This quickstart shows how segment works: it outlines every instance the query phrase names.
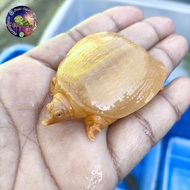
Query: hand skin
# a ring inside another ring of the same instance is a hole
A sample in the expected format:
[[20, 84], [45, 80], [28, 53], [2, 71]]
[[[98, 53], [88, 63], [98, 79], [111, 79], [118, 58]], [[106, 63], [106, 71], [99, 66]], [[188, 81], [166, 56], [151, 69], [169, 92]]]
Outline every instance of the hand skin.
[[55, 190], [59, 189], [70, 190], [83, 190], [87, 189], [94, 190], [109, 190], [114, 189], [118, 182], [128, 174], [157, 142], [163, 137], [184, 112], [190, 104], [189, 91], [190, 93], [190, 79], [184, 77], [176, 79], [165, 88], [149, 103], [143, 108], [127, 117], [119, 120], [97, 135], [95, 142], [91, 142], [87, 137], [84, 123], [77, 121], [71, 121], [63, 122], [47, 127], [42, 127], [41, 122], [45, 114], [45, 106], [51, 99], [49, 92], [49, 86], [51, 79], [55, 74], [58, 66], [69, 50], [77, 41], [86, 36], [95, 32], [106, 31], [118, 32], [148, 50], [151, 55], [164, 62], [167, 69], [168, 76], [182, 59], [188, 50], [187, 41], [182, 37], [175, 34], [175, 28], [173, 23], [170, 19], [163, 17], [158, 17], [143, 19], [143, 13], [138, 9], [134, 7], [116, 7], [90, 18], [76, 26], [67, 33], [63, 33], [28, 52], [0, 66], [0, 189], [5, 190]]

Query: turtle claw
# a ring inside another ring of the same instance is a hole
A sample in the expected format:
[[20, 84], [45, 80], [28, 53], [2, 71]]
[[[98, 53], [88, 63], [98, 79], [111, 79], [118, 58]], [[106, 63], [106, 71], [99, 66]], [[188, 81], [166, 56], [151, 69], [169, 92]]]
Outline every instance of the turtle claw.
[[97, 133], [101, 131], [102, 127], [98, 124], [95, 124], [91, 126], [87, 126], [86, 131], [87, 129], [87, 134], [90, 140], [95, 141], [95, 137]]
[[109, 125], [109, 123], [111, 123], [114, 121], [112, 120], [108, 120], [108, 121], [104, 118], [100, 117], [102, 116], [93, 115], [91, 116], [87, 116], [89, 117], [85, 118], [86, 127], [87, 125], [86, 129], [89, 139], [91, 139], [93, 142], [95, 139], [95, 137], [97, 133], [101, 131], [101, 130]]

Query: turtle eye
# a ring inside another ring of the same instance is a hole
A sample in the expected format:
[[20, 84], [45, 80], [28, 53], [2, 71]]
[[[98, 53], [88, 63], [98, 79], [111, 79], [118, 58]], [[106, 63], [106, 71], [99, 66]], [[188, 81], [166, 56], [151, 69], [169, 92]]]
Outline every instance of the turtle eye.
[[57, 111], [55, 114], [56, 117], [59, 118], [62, 116], [62, 112], [61, 111]]

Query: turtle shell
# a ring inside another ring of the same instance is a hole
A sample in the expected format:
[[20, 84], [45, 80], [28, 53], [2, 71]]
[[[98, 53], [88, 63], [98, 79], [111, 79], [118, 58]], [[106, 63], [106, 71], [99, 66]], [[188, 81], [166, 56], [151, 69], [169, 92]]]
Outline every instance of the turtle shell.
[[166, 69], [162, 62], [155, 59], [148, 54], [146, 50], [120, 35], [115, 33], [107, 32], [93, 34], [84, 38], [74, 45], [60, 65], [57, 72], [57, 82], [61, 92], [65, 93], [67, 97], [76, 103], [90, 114], [101, 115], [111, 118], [121, 118], [130, 114], [141, 108], [151, 100], [163, 87], [163, 83], [166, 77]]

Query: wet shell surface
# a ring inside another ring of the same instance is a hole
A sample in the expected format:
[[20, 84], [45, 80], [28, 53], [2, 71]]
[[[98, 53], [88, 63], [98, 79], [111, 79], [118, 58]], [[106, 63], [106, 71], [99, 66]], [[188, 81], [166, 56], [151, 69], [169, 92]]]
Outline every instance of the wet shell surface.
[[118, 34], [109, 32], [103, 32], [90, 35], [84, 38], [77, 43], [73, 47], [68, 53], [65, 58], [60, 64], [56, 75], [52, 80], [50, 87], [50, 91], [53, 98], [51, 102], [47, 106], [46, 115], [42, 125], [46, 126], [60, 121], [77, 119], [82, 120], [86, 123], [87, 132], [88, 136], [91, 140], [95, 140], [95, 134], [118, 119], [126, 116], [136, 111], [145, 105], [163, 88], [163, 84], [166, 78], [166, 70], [164, 64], [150, 56], [143, 48]]

